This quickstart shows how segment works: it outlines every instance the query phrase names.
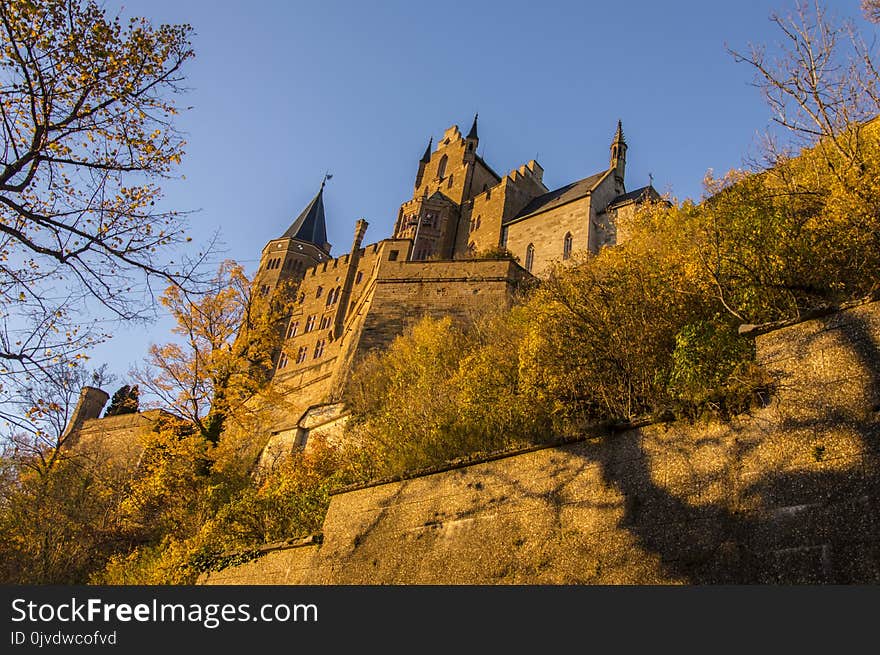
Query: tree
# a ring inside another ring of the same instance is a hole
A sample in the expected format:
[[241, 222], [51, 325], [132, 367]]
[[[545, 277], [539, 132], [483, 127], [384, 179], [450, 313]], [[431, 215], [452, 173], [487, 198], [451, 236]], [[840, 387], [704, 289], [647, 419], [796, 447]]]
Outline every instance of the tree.
[[[771, 20], [779, 29], [783, 38], [782, 44], [770, 54], [766, 46], [752, 44], [747, 51], [729, 49], [736, 62], [745, 62], [754, 69], [756, 86], [761, 90], [772, 111], [772, 120], [791, 134], [797, 147], [817, 147], [828, 159], [829, 164], [838, 166], [840, 175], [861, 171], [862, 129], [880, 113], [880, 70], [874, 53], [850, 23], [837, 23], [818, 2], [810, 3], [800, 0], [791, 15], [771, 14]], [[880, 15], [877, 0], [863, 0], [863, 7], [868, 17], [876, 20]], [[791, 150], [776, 147], [774, 140], [770, 139], [772, 164], [780, 157], [787, 158]]]
[[26, 376], [46, 371], [53, 363], [82, 356], [84, 350], [108, 335], [83, 319], [83, 306], [105, 307], [114, 316], [126, 319], [146, 317], [151, 307], [149, 290], [154, 280], [182, 284], [190, 279], [192, 266], [169, 260], [171, 249], [186, 239], [182, 215], [156, 207], [162, 193], [158, 182], [170, 176], [184, 153], [184, 141], [173, 124], [179, 107], [170, 98], [181, 89], [181, 67], [192, 55], [189, 25], [153, 26], [145, 18], [110, 19], [94, 0], [8, 0], [0, 4], [0, 322], [0, 393], [9, 397]]
[[862, 8], [866, 18], [870, 21], [876, 23], [880, 23], [880, 0], [862, 0]]
[[139, 408], [139, 388], [137, 384], [132, 387], [128, 385], [123, 385], [114, 393], [108, 406], [104, 413], [104, 417], [114, 416], [128, 414], [137, 413]]
[[224, 261], [204, 292], [198, 295], [189, 294], [178, 286], [170, 286], [160, 300], [177, 322], [173, 330], [183, 341], [151, 346], [144, 367], [132, 372], [140, 385], [158, 398], [161, 405], [196, 425], [201, 434], [211, 442], [217, 442], [228, 417], [241, 409], [266, 383], [281, 341], [280, 321], [289, 313], [285, 299], [293, 296], [280, 286], [270, 298], [255, 294], [241, 266], [231, 261]]

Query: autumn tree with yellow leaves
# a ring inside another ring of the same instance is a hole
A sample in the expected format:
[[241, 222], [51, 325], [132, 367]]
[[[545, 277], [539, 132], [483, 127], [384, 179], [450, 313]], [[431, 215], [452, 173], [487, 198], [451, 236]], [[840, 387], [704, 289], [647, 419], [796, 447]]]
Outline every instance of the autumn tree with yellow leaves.
[[220, 264], [207, 289], [198, 295], [189, 294], [178, 286], [169, 286], [160, 300], [177, 323], [171, 331], [180, 338], [175, 342], [151, 346], [144, 366], [133, 372], [141, 387], [158, 397], [159, 405], [192, 422], [206, 439], [216, 444], [229, 417], [237, 412], [248, 412], [248, 402], [265, 387], [281, 345], [281, 323], [289, 312], [288, 299], [294, 295], [281, 291], [269, 296], [258, 295], [239, 264], [227, 260]]
[[183, 215], [158, 208], [162, 180], [171, 176], [184, 153], [185, 142], [174, 124], [179, 108], [173, 97], [181, 91], [182, 67], [193, 56], [188, 25], [152, 25], [146, 18], [112, 19], [95, 0], [10, 0], [0, 3], [0, 400], [12, 396], [21, 385], [61, 360], [75, 363], [88, 347], [107, 336], [83, 313], [86, 306], [101, 307], [120, 319], [144, 318], [153, 309], [149, 289], [155, 282], [181, 284], [191, 280], [193, 267], [172, 255], [176, 245], [187, 240]]

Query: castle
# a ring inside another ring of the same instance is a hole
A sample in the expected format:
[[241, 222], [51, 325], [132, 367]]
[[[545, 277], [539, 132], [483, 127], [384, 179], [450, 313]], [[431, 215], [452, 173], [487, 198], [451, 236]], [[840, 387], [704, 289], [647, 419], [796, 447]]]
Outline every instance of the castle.
[[264, 248], [254, 283], [258, 294], [269, 295], [287, 280], [295, 291], [294, 308], [286, 326], [283, 346], [276, 359], [272, 383], [291, 399], [293, 410], [279, 416], [270, 445], [277, 454], [305, 444], [311, 429], [332, 426], [345, 413], [339, 403], [353, 363], [367, 351], [387, 346], [411, 321], [425, 315], [467, 318], [478, 310], [510, 304], [513, 291], [527, 278], [544, 275], [554, 263], [570, 258], [577, 251], [594, 252], [617, 241], [616, 219], [644, 200], [660, 198], [651, 185], [627, 193], [625, 184], [627, 146], [620, 121], [611, 143], [608, 168], [551, 191], [543, 182], [543, 169], [534, 159], [501, 177], [477, 154], [479, 139], [476, 115], [466, 136], [454, 125], [446, 130], [434, 150], [432, 139], [417, 165], [412, 197], [400, 206], [392, 236], [367, 246], [362, 245], [368, 222], [357, 220], [350, 253], [333, 258], [327, 236], [322, 183], [318, 193], [280, 237], [270, 240]]

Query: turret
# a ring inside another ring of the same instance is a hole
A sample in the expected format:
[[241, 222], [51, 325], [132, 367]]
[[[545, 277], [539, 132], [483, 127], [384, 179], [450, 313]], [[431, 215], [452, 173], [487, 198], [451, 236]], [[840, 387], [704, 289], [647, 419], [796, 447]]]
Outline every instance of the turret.
[[478, 115], [476, 113], [470, 130], [465, 138], [466, 147], [465, 150], [465, 160], [472, 159], [475, 157], [479, 141], [477, 127]]
[[424, 153], [419, 162], [418, 170], [415, 182], [414, 189], [416, 190], [421, 186], [426, 165], [430, 162], [433, 137], [430, 137], [428, 145]]
[[104, 406], [109, 398], [108, 394], [100, 388], [88, 386], [84, 386], [81, 390], [78, 401], [64, 434], [63, 439], [67, 440], [72, 437], [71, 441], [75, 440], [76, 433], [82, 426], [85, 421], [98, 418]]
[[622, 123], [619, 119], [616, 133], [610, 147], [610, 169], [615, 169], [615, 177], [622, 186], [624, 181], [626, 157], [627, 146], [622, 129]]
[[255, 289], [261, 295], [266, 295], [274, 291], [283, 280], [299, 280], [306, 269], [329, 258], [332, 245], [327, 240], [323, 193], [326, 181], [332, 176], [326, 174], [317, 193], [311, 201], [281, 236], [268, 242], [263, 251], [260, 265], [255, 278]]

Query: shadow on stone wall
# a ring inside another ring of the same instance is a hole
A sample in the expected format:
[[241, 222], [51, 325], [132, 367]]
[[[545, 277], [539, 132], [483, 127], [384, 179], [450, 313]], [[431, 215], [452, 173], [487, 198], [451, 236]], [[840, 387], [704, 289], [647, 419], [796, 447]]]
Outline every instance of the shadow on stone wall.
[[[636, 537], [641, 548], [658, 555], [669, 576], [693, 583], [843, 583], [879, 581], [880, 544], [878, 530], [878, 444], [880, 440], [880, 349], [864, 316], [854, 316], [837, 331], [841, 346], [853, 353], [861, 371], [834, 371], [834, 362], [824, 362], [824, 375], [808, 377], [806, 382], [787, 389], [786, 408], [777, 410], [772, 432], [821, 441], [824, 435], [834, 439], [850, 435], [860, 442], [857, 456], [842, 458], [843, 469], [836, 467], [824, 443], [815, 443], [810, 450], [815, 470], [793, 470], [795, 455], [778, 454], [773, 468], [749, 481], [740, 468], [763, 443], [744, 430], [732, 430], [734, 452], [730, 453], [732, 465], [721, 470], [716, 480], [728, 489], [718, 501], [698, 506], [684, 500], [657, 483], [650, 466], [651, 457], [639, 439], [638, 453], [621, 468], [605, 449], [597, 449], [595, 461], [600, 465], [604, 482], [620, 490], [624, 497], [624, 511], [619, 526]], [[827, 331], [809, 335], [800, 347], [806, 351], [814, 350]], [[840, 387], [849, 385], [845, 392], [853, 401], [830, 405]], [[753, 418], [756, 423], [767, 417], [757, 413]], [[788, 381], [785, 377], [778, 382], [784, 388]], [[702, 482], [711, 486], [712, 478]]]

